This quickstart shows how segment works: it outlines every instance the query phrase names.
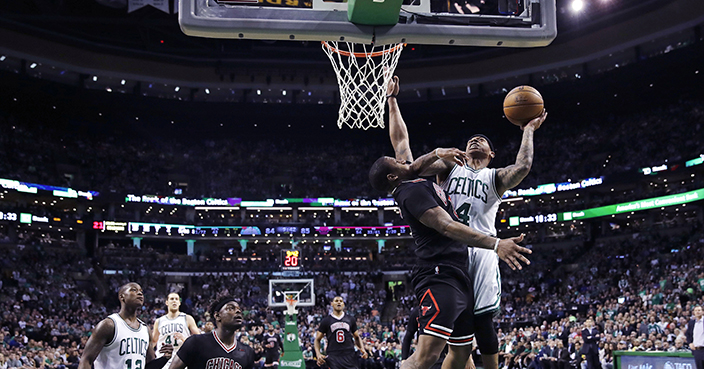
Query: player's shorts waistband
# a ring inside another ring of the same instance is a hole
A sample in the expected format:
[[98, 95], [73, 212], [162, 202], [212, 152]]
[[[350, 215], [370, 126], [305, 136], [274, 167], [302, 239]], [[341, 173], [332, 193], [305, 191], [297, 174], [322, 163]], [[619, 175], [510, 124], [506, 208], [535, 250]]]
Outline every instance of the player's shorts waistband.
[[472, 286], [471, 280], [468, 271], [451, 265], [418, 265], [413, 268], [411, 274], [411, 278], [414, 288], [423, 287], [424, 283], [431, 280], [436, 281], [444, 281], [448, 284], [453, 285], [459, 289], [464, 290]]

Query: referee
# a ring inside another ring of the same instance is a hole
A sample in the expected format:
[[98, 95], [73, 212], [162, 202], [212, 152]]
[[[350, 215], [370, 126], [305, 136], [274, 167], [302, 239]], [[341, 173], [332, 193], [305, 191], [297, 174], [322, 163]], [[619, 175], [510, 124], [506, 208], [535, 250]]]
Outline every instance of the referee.
[[693, 310], [693, 318], [689, 321], [686, 334], [688, 342], [695, 360], [696, 366], [697, 369], [704, 369], [704, 319], [703, 317], [704, 313], [701, 306], [696, 306]]

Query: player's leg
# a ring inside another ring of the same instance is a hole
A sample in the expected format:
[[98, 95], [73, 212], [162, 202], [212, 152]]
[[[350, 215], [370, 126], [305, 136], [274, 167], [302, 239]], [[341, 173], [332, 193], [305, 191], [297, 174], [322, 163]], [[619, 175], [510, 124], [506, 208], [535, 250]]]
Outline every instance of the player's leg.
[[481, 315], [475, 316], [475, 332], [477, 345], [481, 353], [483, 365], [483, 369], [498, 369], [498, 339], [493, 322], [493, 312], [489, 312]]
[[467, 362], [471, 356], [472, 348], [471, 344], [466, 346], [449, 346], [448, 354], [444, 362], [443, 361], [442, 369], [465, 369]]
[[493, 251], [473, 248], [470, 252], [470, 274], [473, 279], [475, 302], [474, 332], [476, 336], [476, 342], [481, 354], [484, 369], [498, 369], [498, 352], [499, 342], [493, 322], [494, 315], [500, 310], [501, 284], [498, 256]]
[[470, 355], [467, 360], [467, 362], [465, 366], [465, 369], [476, 369], [476, 367], [475, 363], [471, 354]]
[[403, 362], [400, 369], [428, 369], [437, 361], [446, 343], [447, 339], [428, 335], [419, 335], [416, 350], [408, 359]]
[[[442, 369], [466, 369], [471, 358], [471, 354], [473, 350], [473, 345], [475, 337], [473, 333], [474, 330], [473, 325], [473, 296], [469, 295], [467, 307], [456, 320], [454, 326], [454, 330], [448, 341], [448, 354], [443, 364]], [[473, 368], [473, 360], [472, 365]]]
[[265, 362], [264, 366], [265, 368], [276, 369], [278, 366], [278, 358], [275, 351], [271, 350], [266, 350], [265, 355]]
[[470, 310], [473, 305], [468, 303], [472, 298], [471, 285], [466, 277], [466, 273], [451, 267], [440, 266], [417, 272], [413, 282], [416, 287], [416, 294], [419, 301], [419, 335], [417, 349], [403, 364], [401, 369], [429, 369], [438, 359], [448, 340], [453, 335], [455, 322], [464, 311]]
[[470, 360], [472, 356], [472, 346], [470, 345], [468, 346], [451, 346], [447, 353], [447, 357], [445, 359], [442, 363], [442, 369], [464, 369], [467, 365], [468, 360]]

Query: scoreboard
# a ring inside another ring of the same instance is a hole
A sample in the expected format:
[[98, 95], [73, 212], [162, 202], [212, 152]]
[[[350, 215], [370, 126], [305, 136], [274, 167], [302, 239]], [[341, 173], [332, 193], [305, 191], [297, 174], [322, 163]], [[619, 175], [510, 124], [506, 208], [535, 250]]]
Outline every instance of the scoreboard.
[[281, 269], [284, 271], [301, 271], [301, 262], [302, 256], [300, 250], [281, 250]]
[[241, 237], [245, 236], [284, 237], [299, 237], [303, 238], [312, 237], [365, 237], [369, 236], [378, 237], [411, 237], [410, 227], [406, 225], [392, 226], [209, 226], [129, 222], [127, 232], [132, 235], [183, 237], [199, 236], [204, 237]]

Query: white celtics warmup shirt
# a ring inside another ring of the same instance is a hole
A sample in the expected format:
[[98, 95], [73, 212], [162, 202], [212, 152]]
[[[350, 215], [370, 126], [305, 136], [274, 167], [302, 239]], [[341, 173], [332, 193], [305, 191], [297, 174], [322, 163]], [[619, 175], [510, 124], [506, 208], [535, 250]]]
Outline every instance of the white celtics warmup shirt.
[[[496, 169], [488, 168], [476, 170], [467, 165], [463, 166], [455, 165], [446, 180], [442, 183], [442, 187], [451, 199], [458, 217], [461, 222], [486, 235], [496, 237], [497, 232], [495, 226], [497, 211], [502, 200], [500, 195], [497, 191], [495, 181]], [[499, 308], [501, 292], [501, 283], [498, 262], [498, 256], [491, 250], [469, 247], [470, 261], [469, 271], [474, 283], [475, 307], [475, 315], [494, 311]]]
[[[164, 344], [172, 344], [174, 350], [172, 354], [172, 358], [183, 343], [184, 340], [190, 336], [190, 329], [189, 331], [185, 312], [179, 314], [175, 319], [169, 319], [167, 315], [165, 315], [157, 319], [158, 323], [159, 338], [157, 342], [156, 353], [156, 358], [158, 358], [164, 355], [159, 352]], [[176, 333], [181, 333], [185, 338], [182, 340], [177, 340], [175, 334]]]
[[146, 362], [146, 358], [149, 342], [149, 335], [147, 326], [140, 320], [140, 325], [138, 329], [132, 328], [116, 313], [107, 317], [114, 321], [115, 331], [113, 338], [100, 352], [94, 363], [95, 369], [112, 369], [116, 368], [127, 369], [141, 369], [145, 368]]

